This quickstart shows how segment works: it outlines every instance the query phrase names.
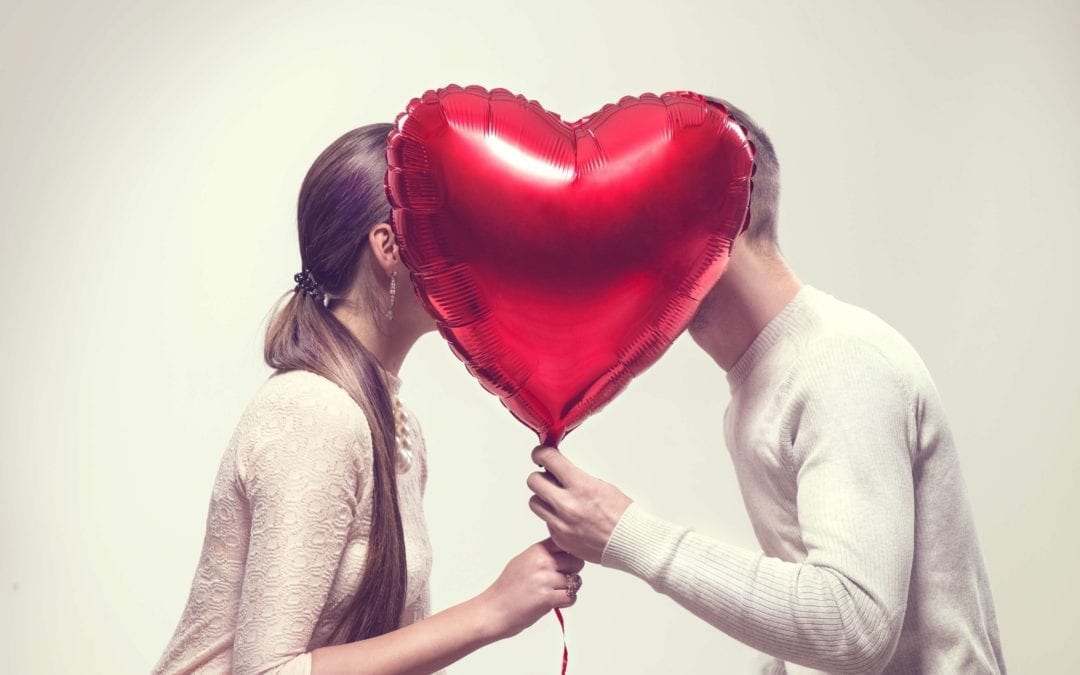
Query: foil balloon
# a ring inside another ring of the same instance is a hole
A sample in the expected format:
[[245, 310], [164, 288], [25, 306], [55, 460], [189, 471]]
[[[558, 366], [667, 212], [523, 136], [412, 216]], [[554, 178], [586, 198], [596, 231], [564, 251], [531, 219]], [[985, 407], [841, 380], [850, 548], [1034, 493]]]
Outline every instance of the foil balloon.
[[571, 124], [534, 102], [501, 89], [449, 86], [412, 100], [389, 136], [386, 184], [402, 258], [423, 304], [466, 368], [545, 444], [557, 445], [568, 431], [599, 410], [663, 354], [688, 323], [705, 294], [723, 273], [733, 241], [747, 222], [754, 148], [726, 110], [689, 91], [627, 98]]

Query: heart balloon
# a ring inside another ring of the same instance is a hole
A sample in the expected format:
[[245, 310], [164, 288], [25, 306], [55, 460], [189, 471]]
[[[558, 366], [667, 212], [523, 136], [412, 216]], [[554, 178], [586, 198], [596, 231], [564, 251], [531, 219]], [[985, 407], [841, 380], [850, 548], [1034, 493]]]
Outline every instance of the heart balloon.
[[626, 98], [576, 122], [566, 123], [534, 102], [501, 89], [449, 86], [412, 100], [389, 136], [386, 189], [393, 208], [393, 227], [419, 297], [455, 353], [487, 390], [499, 396], [507, 408], [549, 445], [557, 445], [567, 432], [602, 407], [661, 356], [686, 326], [702, 299], [723, 272], [733, 241], [747, 222], [754, 151], [743, 130], [722, 108], [689, 91]]

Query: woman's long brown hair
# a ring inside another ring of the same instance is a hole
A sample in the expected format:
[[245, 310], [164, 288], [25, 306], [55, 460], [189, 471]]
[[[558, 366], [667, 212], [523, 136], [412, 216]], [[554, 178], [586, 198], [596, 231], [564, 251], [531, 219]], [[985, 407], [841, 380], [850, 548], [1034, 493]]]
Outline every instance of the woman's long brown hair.
[[[370, 427], [373, 450], [373, 512], [364, 571], [357, 592], [331, 635], [331, 643], [351, 642], [373, 637], [399, 628], [406, 587], [406, 557], [396, 484], [394, 415], [387, 380], [377, 360], [325, 306], [321, 298], [297, 291], [276, 313], [267, 330], [264, 353], [267, 364], [278, 371], [303, 370], [317, 374], [341, 386], [363, 410]], [[303, 269], [309, 271], [324, 292], [332, 296], [344, 293], [361, 274], [373, 274], [367, 238], [373, 226], [389, 220], [390, 208], [384, 192], [385, 146], [392, 124], [374, 124], [350, 131], [330, 145], [316, 160], [305, 177], [298, 201], [299, 244]], [[369, 294], [369, 305], [378, 318], [376, 306]]]

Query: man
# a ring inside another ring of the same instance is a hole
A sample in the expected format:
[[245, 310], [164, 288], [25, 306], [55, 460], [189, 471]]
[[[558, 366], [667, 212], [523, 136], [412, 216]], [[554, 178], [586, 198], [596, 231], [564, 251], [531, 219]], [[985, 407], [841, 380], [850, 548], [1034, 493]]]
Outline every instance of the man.
[[750, 227], [738, 238], [726, 272], [704, 300], [688, 329], [694, 340], [726, 373], [732, 396], [725, 418], [725, 436], [761, 552], [742, 549], [704, 536], [647, 512], [615, 487], [586, 474], [552, 448], [536, 448], [533, 460], [547, 471], [530, 475], [531, 509], [547, 523], [555, 544], [582, 559], [632, 573], [732, 637], [777, 658], [770, 672], [795, 672], [799, 666], [831, 672], [1000, 673], [1005, 671], [991, 595], [949, 427], [931, 377], [913, 348], [895, 331], [873, 315], [799, 282], [780, 254], [776, 237], [780, 169], [769, 137], [745, 113], [721, 101], [709, 100], [727, 109], [757, 149]]

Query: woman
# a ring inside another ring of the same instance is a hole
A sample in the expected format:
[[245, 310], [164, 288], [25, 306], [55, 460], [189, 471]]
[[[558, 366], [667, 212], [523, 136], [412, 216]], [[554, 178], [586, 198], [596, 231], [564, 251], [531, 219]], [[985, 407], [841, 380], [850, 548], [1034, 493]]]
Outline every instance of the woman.
[[430, 548], [421, 504], [426, 478], [426, 451], [420, 429], [399, 401], [397, 372], [413, 343], [435, 327], [416, 298], [402, 269], [383, 187], [386, 138], [391, 125], [368, 125], [345, 134], [322, 153], [306, 175], [297, 207], [303, 273], [295, 275], [296, 289], [272, 320], [266, 336], [265, 359], [276, 371], [246, 410], [222, 460], [211, 500], [202, 555], [181, 622], [154, 672], [161, 673], [216, 672], [255, 673], [431, 673], [492, 642], [518, 633], [552, 608], [573, 605], [583, 563], [544, 540], [512, 559], [496, 582], [477, 597], [429, 617]]

